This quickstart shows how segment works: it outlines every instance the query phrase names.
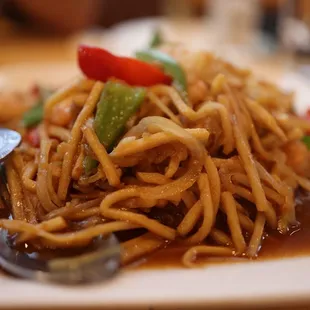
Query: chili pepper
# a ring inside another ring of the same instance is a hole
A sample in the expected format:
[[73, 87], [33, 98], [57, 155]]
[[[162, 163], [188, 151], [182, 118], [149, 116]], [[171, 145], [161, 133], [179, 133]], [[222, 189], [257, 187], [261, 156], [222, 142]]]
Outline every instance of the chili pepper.
[[115, 78], [124, 81], [130, 85], [139, 86], [150, 86], [163, 83], [170, 84], [173, 80], [161, 70], [158, 66], [141, 61], [133, 58], [123, 57], [118, 57], [103, 49], [84, 45], [80, 45], [78, 51], [78, 59], [80, 68], [88, 78], [105, 82], [111, 78]]
[[151, 50], [140, 51], [136, 53], [136, 57], [141, 60], [151, 63], [160, 63], [163, 68], [165, 73], [169, 75], [173, 78], [173, 84], [180, 93], [183, 98], [187, 100], [187, 83], [185, 74], [181, 66], [177, 63], [175, 59], [164, 53], [158, 50], [150, 49]]

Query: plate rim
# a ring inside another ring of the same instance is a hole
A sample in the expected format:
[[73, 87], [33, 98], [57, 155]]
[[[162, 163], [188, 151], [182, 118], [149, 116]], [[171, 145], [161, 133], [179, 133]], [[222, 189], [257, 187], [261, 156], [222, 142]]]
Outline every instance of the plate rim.
[[[167, 273], [167, 269], [154, 269], [148, 270], [122, 271], [119, 276], [111, 281], [111, 283], [104, 283], [96, 287], [99, 291], [96, 298], [90, 303], [89, 297], [85, 299], [86, 292], [80, 292], [80, 288], [69, 288], [61, 286], [49, 285], [6, 277], [0, 278], [0, 282], [4, 288], [0, 291], [1, 307], [6, 307], [22, 309], [31, 307], [34, 308], [51, 307], [55, 308], [66, 307], [115, 307], [126, 308], [149, 307], [151, 303], [151, 307], [185, 307], [192, 306], [198, 307], [205, 306], [214, 307], [237, 306], [241, 307], [252, 306], [250, 307], [259, 306], [282, 305], [310, 303], [310, 256], [299, 256], [290, 258], [280, 258], [255, 262], [214, 264], [198, 270], [205, 278], [195, 278], [198, 282], [207, 279], [211, 275], [222, 274], [225, 269], [232, 276], [239, 272], [244, 276], [248, 271], [257, 276], [261, 275], [261, 280], [268, 282], [272, 280], [272, 275], [281, 275], [281, 270], [289, 273], [295, 280], [299, 281], [297, 287], [293, 287], [295, 293], [289, 293], [291, 288], [288, 282], [284, 288], [288, 293], [284, 295], [274, 287], [261, 287], [261, 283], [257, 283], [256, 289], [260, 288], [262, 291], [257, 296], [251, 296], [250, 291], [246, 297], [235, 296], [231, 296], [223, 298], [211, 298], [207, 293], [204, 297], [202, 290], [198, 301], [194, 292], [182, 295], [180, 299], [176, 299], [177, 295], [171, 295], [158, 300], [153, 294], [149, 295], [149, 299], [142, 298], [135, 301], [132, 298], [122, 299], [118, 289], [114, 286], [121, 282], [123, 293], [132, 286], [128, 277], [132, 276], [137, 281], [143, 279], [150, 281], [150, 274], [154, 274], [154, 281], [158, 281], [159, 274], [163, 276], [162, 281], [167, 281], [166, 285], [170, 283], [169, 276], [185, 277], [190, 278], [189, 274], [196, 274], [197, 270], [191, 271], [184, 269], [172, 268]], [[11, 295], [15, 293], [14, 286], [25, 291], [20, 298], [12, 299]], [[104, 296], [111, 293], [119, 297], [114, 300], [104, 299]], [[43, 66], [59, 64], [64, 62], [42, 62]], [[259, 272], [260, 270], [271, 272], [263, 277]], [[65, 296], [68, 291], [71, 295], [76, 294], [76, 298]], [[8, 71], [10, 67], [16, 67], [16, 64], [4, 66]], [[140, 289], [145, 288], [142, 282]], [[182, 289], [190, 288], [182, 285]], [[169, 292], [162, 292], [162, 296]], [[295, 291], [298, 287], [300, 291]], [[234, 289], [234, 287], [225, 287]], [[34, 291], [28, 291], [28, 288]], [[246, 286], [242, 288], [248, 289]]]

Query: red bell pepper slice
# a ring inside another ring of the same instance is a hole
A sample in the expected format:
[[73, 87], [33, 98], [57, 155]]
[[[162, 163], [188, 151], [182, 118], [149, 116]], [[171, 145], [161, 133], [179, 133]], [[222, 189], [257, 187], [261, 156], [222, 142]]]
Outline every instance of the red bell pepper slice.
[[35, 96], [33, 97], [38, 97], [40, 93], [40, 89], [38, 85], [36, 84], [35, 84], [31, 87], [30, 91], [31, 95]]
[[40, 146], [40, 138], [39, 133], [37, 128], [32, 128], [27, 131], [25, 135], [25, 140], [32, 146], [36, 148]]
[[132, 58], [116, 56], [105, 50], [100, 48], [83, 45], [80, 45], [78, 49], [78, 58], [79, 66], [82, 71], [88, 78], [105, 82], [110, 78], [114, 78], [122, 80], [130, 85], [139, 86], [151, 86], [157, 84], [169, 84], [172, 82], [172, 78], [164, 73], [158, 66], [151, 64]]

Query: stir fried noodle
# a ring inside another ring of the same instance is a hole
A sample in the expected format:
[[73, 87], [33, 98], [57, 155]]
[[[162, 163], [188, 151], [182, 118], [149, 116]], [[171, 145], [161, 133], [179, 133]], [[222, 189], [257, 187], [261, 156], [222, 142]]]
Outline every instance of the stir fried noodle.
[[[0, 219], [0, 226], [12, 233], [18, 233], [17, 243], [28, 242], [38, 248], [70, 248], [85, 246], [96, 236], [125, 231], [124, 235], [133, 236], [122, 242], [122, 263], [127, 264], [147, 254], [173, 243], [187, 246], [188, 250], [180, 259], [188, 267], [197, 266], [196, 257], [201, 256], [241, 256], [253, 258], [258, 255], [266, 230], [273, 229], [285, 234], [296, 223], [294, 193], [298, 186], [310, 192], [307, 169], [300, 169], [301, 163], [294, 162], [294, 150], [303, 149], [301, 139], [310, 128], [309, 124], [298, 119], [292, 111], [292, 95], [284, 93], [274, 85], [256, 80], [250, 72], [235, 67], [207, 53], [187, 53], [169, 49], [169, 53], [180, 63], [186, 75], [188, 86], [187, 97], [182, 96], [174, 86], [159, 84], [145, 88], [145, 95], [141, 104], [126, 122], [125, 130], [111, 147], [103, 144], [95, 129], [95, 117], [101, 96], [109, 82], [105, 83], [86, 79], [80, 79], [53, 94], [45, 103], [43, 120], [37, 127], [40, 139], [40, 147], [35, 148], [25, 140], [6, 163], [7, 178], [11, 197], [13, 219]], [[85, 162], [90, 159], [93, 166], [87, 171]]]

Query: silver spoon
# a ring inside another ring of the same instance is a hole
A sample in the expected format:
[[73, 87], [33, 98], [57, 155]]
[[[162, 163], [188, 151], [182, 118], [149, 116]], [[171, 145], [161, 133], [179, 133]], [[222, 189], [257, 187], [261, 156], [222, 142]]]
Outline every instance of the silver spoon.
[[[119, 270], [120, 262], [120, 245], [114, 234], [107, 237], [99, 236], [94, 240], [93, 245], [94, 250], [74, 257], [55, 258], [46, 260], [40, 258], [34, 257], [23, 251], [18, 251], [10, 246], [9, 237], [6, 230], [0, 229], [0, 266], [6, 271], [16, 276], [48, 282], [50, 281], [65, 284], [74, 284], [96, 282], [104, 280], [112, 276]], [[6, 208], [10, 210], [10, 202], [7, 198], [8, 194], [8, 190], [6, 184], [5, 172], [4, 167], [1, 163], [20, 143], [21, 137], [17, 132], [8, 129], [0, 128], [0, 203]]]
[[7, 156], [19, 145], [21, 141], [21, 136], [18, 132], [8, 129], [4, 128], [0, 128], [0, 206], [5, 207], [9, 210], [11, 210], [11, 208], [8, 189], [7, 190], [6, 184], [6, 180], [4, 170], [4, 168], [1, 163], [2, 163]]
[[18, 132], [8, 129], [4, 128], [0, 128], [0, 162], [4, 160], [20, 143], [21, 141], [21, 136]]
[[93, 246], [97, 248], [89, 253], [67, 258], [56, 258], [46, 260], [34, 257], [25, 252], [18, 251], [10, 247], [7, 232], [4, 230], [0, 230], [0, 266], [10, 273], [19, 277], [47, 282], [55, 282], [63, 284], [77, 284], [98, 282], [109, 278], [115, 274], [119, 268], [120, 262], [120, 248], [119, 243], [114, 235], [110, 235], [107, 239], [100, 236], [95, 239]]

